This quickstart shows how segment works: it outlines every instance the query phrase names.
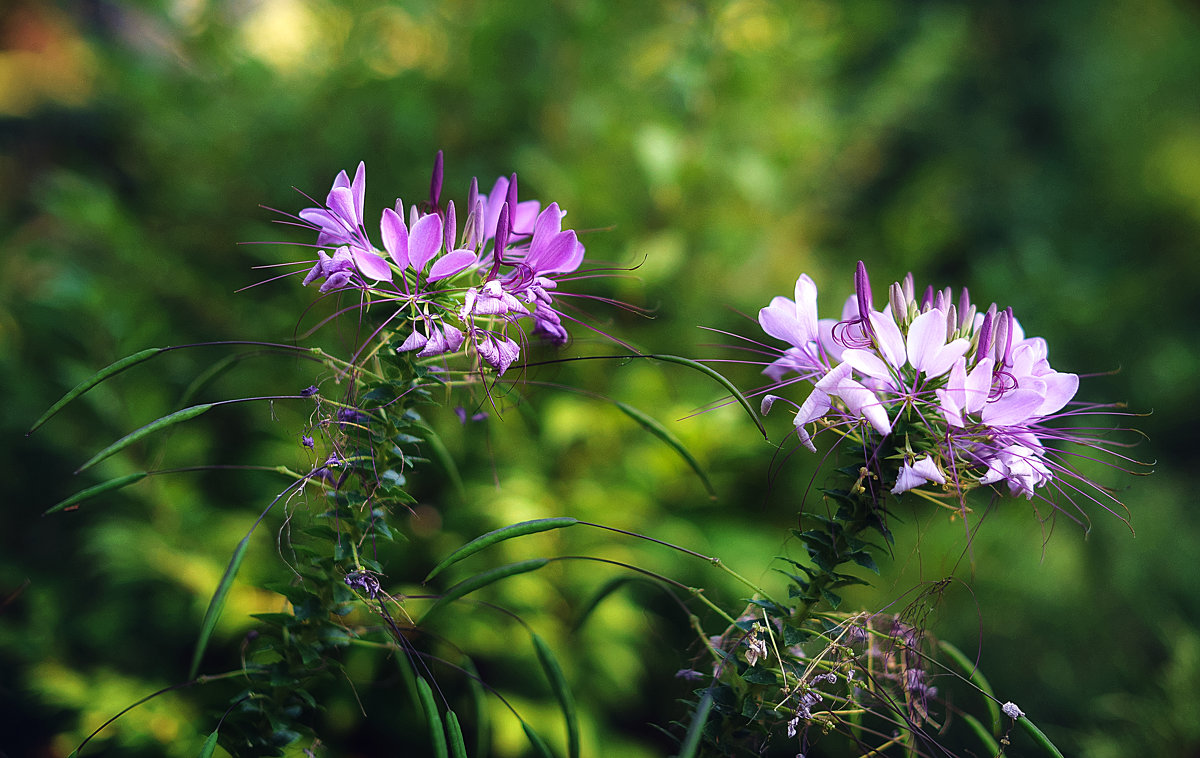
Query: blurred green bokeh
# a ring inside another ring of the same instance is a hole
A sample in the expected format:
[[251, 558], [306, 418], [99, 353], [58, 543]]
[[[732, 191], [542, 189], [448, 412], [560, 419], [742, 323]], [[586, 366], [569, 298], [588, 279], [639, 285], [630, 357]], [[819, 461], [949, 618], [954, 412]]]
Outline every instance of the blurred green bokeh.
[[[1028, 332], [1048, 338], [1055, 368], [1086, 374], [1081, 399], [1127, 403], [1146, 439], [1130, 455], [1156, 464], [1148, 480], [1096, 466], [1087, 473], [1119, 488], [1137, 537], [1119, 519], [1085, 503], [1090, 532], [1063, 516], [1043, 524], [1024, 501], [1002, 501], [968, 544], [961, 521], [905, 501], [895, 559], [875, 588], [850, 600], [895, 613], [915, 600], [913, 586], [955, 575], [929, 617], [932, 630], [979, 658], [999, 697], [1016, 701], [1069, 756], [1196, 756], [1200, 747], [1200, 534], [1188, 481], [1200, 465], [1194, 434], [1200, 403], [1200, 12], [1165, 0], [994, 4], [732, 0], [725, 2], [382, 0], [9, 0], [0, 11], [0, 329], [4, 503], [0, 540], [0, 755], [64, 756], [95, 728], [134, 700], [182, 680], [204, 609], [234, 546], [280, 485], [267, 474], [207, 472], [156, 478], [45, 520], [44, 509], [95, 481], [151, 467], [215, 464], [308, 465], [295, 438], [303, 421], [291, 408], [223, 410], [107, 461], [93, 477], [69, 473], [104, 444], [176, 407], [194, 378], [228, 351], [173, 353], [100, 387], [29, 439], [22, 436], [43, 409], [96, 368], [148, 346], [227, 339], [289, 341], [320, 320], [293, 279], [235, 292], [274, 274], [261, 266], [309, 257], [305, 248], [238, 243], [311, 241], [259, 205], [294, 212], [325, 192], [337, 170], [368, 162], [368, 209], [424, 194], [434, 152], [446, 151], [446, 195], [463, 198], [470, 178], [520, 172], [522, 196], [560, 202], [595, 260], [635, 271], [582, 283], [588, 292], [652, 309], [652, 319], [595, 304], [585, 308], [601, 329], [646, 351], [736, 360], [731, 332], [757, 338], [751, 315], [808, 271], [822, 288], [823, 315], [835, 315], [861, 258], [881, 288], [910, 269], [923, 284], [969, 286], [976, 303], [1011, 305]], [[434, 417], [466, 481], [462, 495], [435, 469], [414, 485], [423, 502], [408, 526], [423, 537], [395, 559], [394, 581], [416, 581], [439, 557], [476, 534], [519, 520], [564, 514], [649, 534], [715, 556], [765, 584], [821, 461], [769, 445], [733, 407], [694, 415], [722, 393], [710, 380], [676, 366], [594, 361], [530, 369], [526, 403], [500, 418], [460, 427], [448, 411]], [[635, 586], [614, 595], [579, 633], [570, 629], [573, 613], [617, 570], [566, 561], [498, 587], [492, 598], [518, 612], [560, 652], [581, 704], [587, 755], [664, 755], [673, 745], [652, 728], [682, 717], [687, 686], [672, 677], [692, 659], [686, 615], [661, 591]], [[107, 728], [85, 754], [194, 756], [233, 693], [210, 684], [157, 698]], [[338, 756], [425, 749], [408, 700], [365, 660], [347, 662], [370, 690], [365, 720], [350, 682], [329, 690], [321, 726]], [[702, 562], [595, 531], [574, 530], [506, 544], [490, 561], [579, 553], [623, 561], [706, 587], [733, 609], [744, 592]], [[526, 676], [529, 643], [518, 625], [480, 610], [453, 635], [486, 663], [485, 678], [553, 738], [559, 721], [548, 688]], [[281, 610], [282, 598], [257, 587], [285, 570], [279, 518], [258, 534], [215, 641], [210, 670], [236, 667], [249, 613]], [[311, 381], [307, 366], [276, 357], [248, 360], [200, 391], [204, 400], [296, 391]], [[662, 420], [705, 465], [718, 493], [715, 501], [671, 450], [599, 396], [630, 403]], [[519, 755], [527, 748], [517, 723], [496, 707], [494, 755]], [[615, 352], [603, 338], [576, 327], [570, 355]], [[754, 366], [722, 365], [741, 387], [756, 386]], [[772, 440], [785, 440], [787, 419], [769, 418]]]

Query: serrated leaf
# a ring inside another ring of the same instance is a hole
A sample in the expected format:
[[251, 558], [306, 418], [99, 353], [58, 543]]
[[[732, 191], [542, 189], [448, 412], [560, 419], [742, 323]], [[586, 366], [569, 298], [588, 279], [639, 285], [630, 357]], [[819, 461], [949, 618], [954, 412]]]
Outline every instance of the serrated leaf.
[[194, 406], [180, 410], [158, 419], [134, 431], [110, 445], [95, 455], [76, 470], [77, 474], [131, 445], [149, 435], [168, 427], [197, 417], [212, 408], [215, 404], [209, 403]]
[[149, 348], [121, 359], [102, 369], [80, 383], [68, 392], [40, 417], [34, 423], [26, 434], [30, 435], [72, 401], [109, 378], [131, 367], [147, 360], [171, 348]]
[[520, 536], [561, 528], [577, 524], [579, 520], [569, 517], [559, 517], [527, 521], [494, 530], [472, 540], [456, 550], [444, 559], [428, 573], [422, 583], [426, 583], [446, 568], [480, 551], [497, 543]]
[[821, 595], [834, 611], [836, 610], [842, 602], [842, 598], [837, 594], [825, 588], [822, 588]]
[[98, 484], [83, 490], [69, 497], [43, 512], [43, 516], [66, 509], [104, 493], [118, 489], [137, 482], [148, 476], [148, 472], [137, 472]]
[[860, 550], [850, 553], [847, 557], [855, 563], [871, 571], [877, 575], [880, 573], [877, 565], [872, 555], [867, 550]]
[[749, 668], [741, 674], [741, 678], [745, 681], [752, 684], [773, 685], [778, 684], [778, 676], [772, 670], [757, 666]]
[[495, 582], [515, 575], [540, 569], [549, 563], [548, 559], [542, 558], [537, 558], [498, 567], [471, 577], [453, 586], [436, 601], [424, 614], [418, 624], [424, 623], [435, 611], [466, 595]]

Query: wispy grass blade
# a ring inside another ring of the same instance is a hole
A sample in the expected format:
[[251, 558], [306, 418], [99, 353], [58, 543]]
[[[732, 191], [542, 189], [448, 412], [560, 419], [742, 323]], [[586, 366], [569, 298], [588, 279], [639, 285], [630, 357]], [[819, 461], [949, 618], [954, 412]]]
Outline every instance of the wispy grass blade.
[[422, 708], [425, 714], [435, 758], [448, 758], [448, 750], [444, 728], [440, 717], [432, 689], [424, 677], [418, 675], [416, 682]]
[[689, 367], [708, 375], [722, 385], [743, 408], [752, 419], [765, 439], [768, 435], [761, 421], [757, 410], [731, 381], [715, 370], [699, 362], [678, 356], [657, 354], [653, 354], [648, 357]]
[[193, 680], [197, 675], [203, 654], [222, 611], [229, 592], [235, 579], [248, 547], [253, 527], [238, 544], [216, 590], [211, 599], [202, 622], [200, 634], [193, 655], [188, 677]]
[[147, 436], [170, 426], [195, 418], [212, 408], [214, 404], [210, 403], [193, 406], [177, 411], [148, 424], [134, 431], [100, 451], [76, 470], [76, 475]]
[[105, 380], [131, 367], [147, 360], [170, 348], [149, 348], [119, 360], [102, 369], [76, 386], [53, 405], [31, 426], [26, 435], [30, 435], [68, 404]]
[[43, 516], [67, 509], [104, 493], [124, 487], [137, 482], [148, 476], [149, 472], [137, 472], [101, 483], [85, 489], [65, 499], [43, 512]]
[[568, 754], [569, 758], [578, 758], [580, 749], [580, 740], [579, 727], [574, 699], [561, 668], [549, 645], [538, 634], [530, 632], [536, 654], [553, 692], [561, 707], [566, 725]]
[[418, 625], [425, 622], [431, 615], [441, 608], [483, 587], [505, 578], [539, 569], [548, 564], [550, 560], [543, 558], [537, 558], [498, 567], [471, 577], [453, 586], [434, 603], [423, 615]]
[[522, 721], [522, 726], [524, 731], [536, 754], [542, 758], [554, 758], [553, 754], [545, 742], [533, 729], [528, 723]]
[[682, 745], [678, 758], [694, 758], [700, 745], [703, 730], [713, 703], [711, 691], [706, 691], [700, 700]]
[[657, 420], [640, 410], [621, 401], [613, 401], [617, 407], [674, 450], [689, 465], [699, 478], [710, 496], [716, 498], [716, 492], [701, 465], [679, 439]]
[[997, 756], [1002, 754], [1001, 748], [996, 740], [984, 725], [976, 718], [970, 714], [963, 712], [961, 716], [984, 746], [983, 755]]
[[426, 583], [450, 566], [496, 543], [517, 537], [569, 526], [578, 523], [577, 519], [569, 517], [557, 517], [522, 522], [494, 530], [472, 540], [456, 550], [444, 559], [428, 573], [423, 582]]
[[984, 701], [989, 713], [991, 724], [991, 735], [996, 736], [1000, 735], [1001, 723], [1000, 709], [991, 685], [977, 665], [955, 646], [944, 640], [940, 640], [938, 645], [959, 667], [969, 679], [984, 695]]
[[608, 596], [628, 583], [645, 580], [638, 577], [624, 576], [618, 576], [609, 580], [596, 592], [581, 610], [572, 626], [574, 630], [580, 629], [592, 613]]

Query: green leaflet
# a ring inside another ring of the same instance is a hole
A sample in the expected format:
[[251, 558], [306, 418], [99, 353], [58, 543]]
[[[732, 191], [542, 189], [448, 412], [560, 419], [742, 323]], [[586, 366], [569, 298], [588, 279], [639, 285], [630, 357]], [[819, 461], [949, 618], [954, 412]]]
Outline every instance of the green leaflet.
[[716, 493], [714, 488], [700, 464], [677, 437], [658, 421], [635, 407], [619, 401], [612, 401], [617, 407], [678, 453], [698, 476], [710, 496], [715, 499]]
[[522, 522], [495, 530], [482, 535], [460, 547], [444, 559], [428, 573], [422, 583], [426, 583], [446, 568], [496, 543], [516, 537], [578, 524], [578, 520], [570, 517], [556, 517]]
[[418, 622], [418, 625], [422, 624], [437, 610], [466, 595], [492, 583], [511, 576], [536, 570], [546, 565], [549, 561], [544, 558], [538, 558], [505, 565], [473, 576], [453, 586], [444, 594], [429, 608]]
[[421, 704], [424, 711], [429, 728], [429, 732], [435, 758], [448, 758], [448, 750], [446, 737], [432, 690], [426, 679], [418, 675], [416, 682]]
[[146, 472], [137, 472], [98, 484], [83, 490], [65, 499], [54, 506], [44, 511], [43, 516], [60, 511], [109, 491], [115, 490], [144, 479], [150, 473]]
[[31, 434], [69, 403], [107, 379], [133, 366], [145, 361], [171, 348], [149, 348], [119, 360], [102, 369], [76, 386], [67, 393], [40, 417], [27, 432], [27, 436]]
[[132, 432], [99, 452], [77, 469], [74, 473], [78, 474], [83, 471], [145, 437], [166, 427], [197, 417], [213, 407], [212, 403], [193, 406], [177, 411], [154, 421]]
[[545, 673], [551, 689], [558, 700], [566, 723], [568, 750], [568, 758], [578, 758], [580, 749], [579, 727], [573, 696], [558, 662], [549, 646], [539, 635], [531, 632], [532, 641], [539, 661]]
[[228, 593], [231, 588], [246, 552], [254, 527], [249, 531], [238, 544], [219, 584], [211, 599], [202, 623], [201, 630], [193, 656], [189, 672], [188, 679], [195, 679], [197, 674], [204, 651], [223, 609]]

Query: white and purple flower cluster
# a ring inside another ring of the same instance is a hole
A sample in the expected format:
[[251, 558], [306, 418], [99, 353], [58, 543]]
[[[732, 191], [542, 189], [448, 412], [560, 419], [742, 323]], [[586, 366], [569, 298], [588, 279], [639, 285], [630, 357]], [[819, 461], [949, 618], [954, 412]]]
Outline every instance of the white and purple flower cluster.
[[415, 352], [421, 358], [464, 352], [472, 353], [502, 375], [519, 356], [526, 318], [532, 322], [532, 332], [555, 344], [564, 344], [569, 337], [552, 297], [560, 276], [577, 271], [585, 252], [574, 231], [561, 229], [564, 213], [555, 202], [543, 209], [537, 200], [518, 201], [516, 176], [499, 178], [487, 194], [480, 193], [475, 179], [469, 190], [466, 219], [459, 237], [454, 201], [441, 206], [443, 163], [440, 151], [435, 162], [429, 201], [410, 205], [406, 212], [402, 200], [383, 210], [378, 231], [383, 247], [377, 247], [367, 234], [364, 217], [365, 165], [360, 163], [352, 181], [345, 171], [338, 174], [323, 206], [301, 210], [298, 219], [318, 232], [317, 246], [323, 249], [302, 284], [320, 281], [321, 293], [355, 288], [374, 300], [399, 304], [395, 317], [406, 318], [412, 329], [398, 350]]
[[[863, 431], [862, 439], [905, 435], [893, 440], [899, 463], [892, 492], [897, 494], [932, 482], [961, 491], [977, 485], [1006, 484], [1010, 493], [1032, 498], [1036, 490], [1069, 471], [1048, 455], [1047, 440], [1074, 440], [1071, 435], [1044, 425], [1061, 414], [1078, 389], [1078, 376], [1051, 368], [1044, 339], [1026, 337], [1010, 309], [978, 311], [964, 289], [956, 301], [949, 288], [935, 292], [931, 286], [918, 299], [911, 274], [891, 286], [886, 307], [875, 310], [865, 266], [859, 262], [855, 278], [855, 293], [846, 301], [840, 320], [817, 318], [817, 287], [808, 275], [801, 275], [795, 285], [795, 300], [777, 296], [758, 315], [764, 332], [790, 345], [763, 372], [773, 381], [772, 392], [794, 382], [811, 383], [811, 393], [797, 408], [794, 423], [799, 442], [815, 452], [810, 426]], [[761, 403], [765, 414], [781, 397], [768, 393]]]

